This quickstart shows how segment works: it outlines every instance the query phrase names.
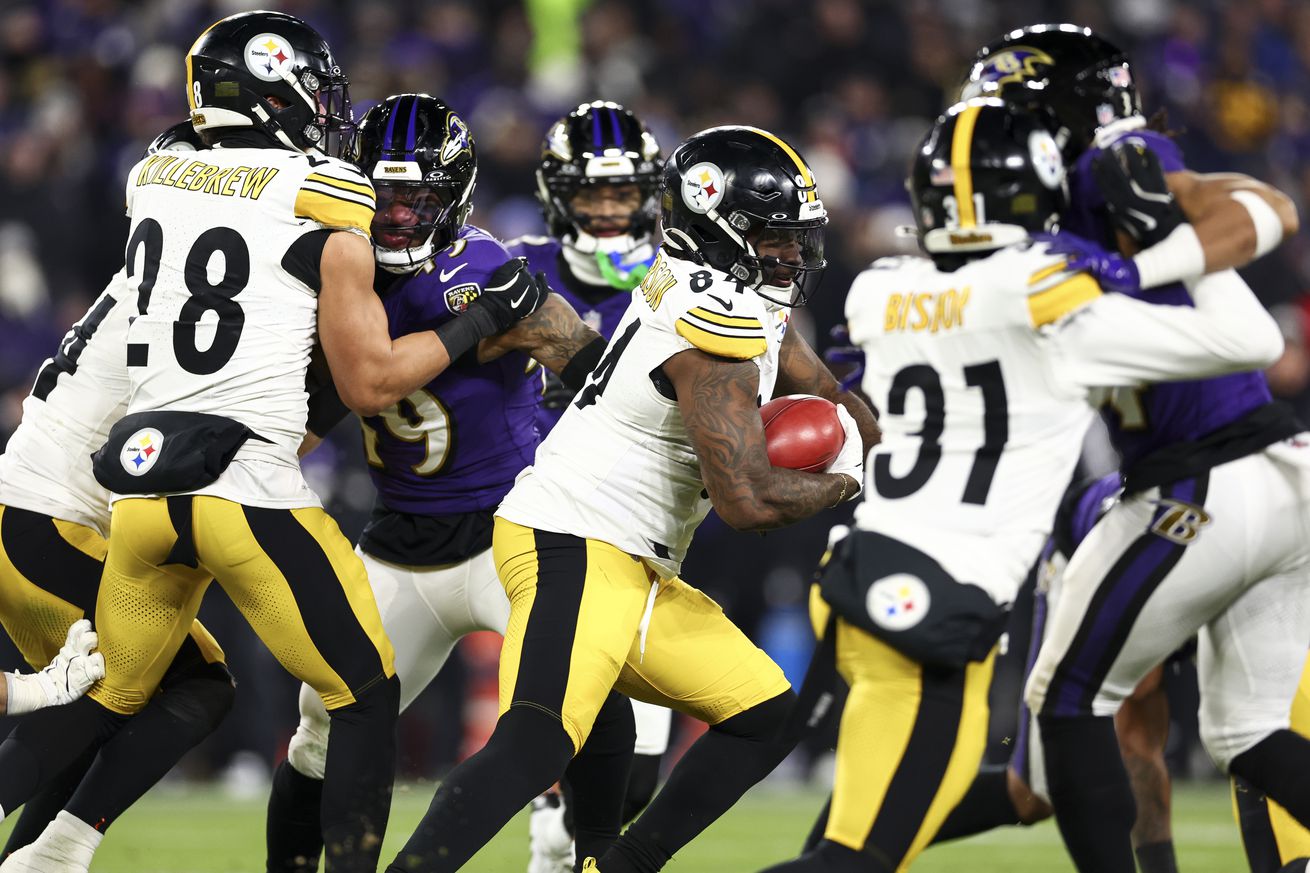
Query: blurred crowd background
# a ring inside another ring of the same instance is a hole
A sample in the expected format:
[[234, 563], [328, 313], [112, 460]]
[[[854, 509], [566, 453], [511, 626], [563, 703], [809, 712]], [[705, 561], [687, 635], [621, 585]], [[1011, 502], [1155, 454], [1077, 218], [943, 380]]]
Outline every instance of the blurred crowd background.
[[[827, 239], [831, 267], [802, 327], [823, 348], [852, 277], [875, 257], [907, 249], [895, 228], [912, 222], [903, 183], [912, 150], [932, 118], [951, 102], [974, 51], [1013, 27], [1049, 20], [1090, 25], [1131, 52], [1147, 111], [1164, 110], [1193, 170], [1248, 172], [1289, 192], [1305, 216], [1310, 197], [1310, 4], [1297, 0], [1004, 0], [525, 0], [284, 0], [273, 7], [303, 17], [328, 37], [348, 75], [357, 108], [397, 92], [422, 91], [442, 97], [468, 120], [477, 142], [480, 167], [472, 221], [505, 238], [544, 231], [533, 193], [533, 174], [546, 126], [580, 101], [602, 98], [623, 102], [648, 123], [667, 152], [683, 137], [717, 123], [747, 123], [772, 130], [798, 146], [814, 168], [831, 218]], [[155, 134], [186, 115], [183, 53], [207, 25], [226, 14], [267, 4], [205, 0], [0, 0], [0, 439], [12, 432], [37, 367], [121, 264], [127, 225], [122, 209], [125, 174]], [[711, 593], [799, 681], [812, 642], [803, 604], [807, 581], [833, 516], [763, 537], [734, 534], [712, 518], [701, 531], [685, 576]], [[294, 687], [214, 586], [202, 615], [225, 645], [241, 689], [238, 708], [218, 736], [188, 763], [194, 775], [222, 775], [235, 790], [258, 791], [296, 723]], [[403, 721], [403, 766], [410, 777], [434, 777], [484, 734], [494, 716], [496, 639], [473, 639]], [[1289, 350], [1270, 372], [1276, 392], [1308, 408], [1306, 335], [1310, 317], [1310, 236], [1302, 235], [1252, 267], [1247, 278], [1284, 327]], [[313, 483], [351, 536], [361, 528], [374, 498], [349, 421], [306, 463]], [[1185, 675], [1176, 681], [1175, 764], [1184, 770], [1193, 762], [1194, 705]], [[997, 751], [1014, 728], [1003, 716], [1019, 680], [998, 682]], [[1021, 608], [1009, 651], [1024, 651]], [[5, 667], [18, 661], [0, 642]]]

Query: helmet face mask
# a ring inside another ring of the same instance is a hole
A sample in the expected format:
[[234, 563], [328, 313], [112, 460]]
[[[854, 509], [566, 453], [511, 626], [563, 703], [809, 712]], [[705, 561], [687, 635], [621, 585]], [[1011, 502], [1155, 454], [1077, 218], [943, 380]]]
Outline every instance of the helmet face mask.
[[312, 27], [294, 16], [271, 12], [247, 12], [221, 19], [198, 38], [187, 56], [188, 97], [192, 123], [197, 131], [248, 126], [259, 129], [287, 148], [340, 156], [354, 126], [347, 77], [336, 63], [330, 47]]
[[771, 133], [750, 127], [728, 126], [701, 131], [681, 144], [666, 162], [662, 179], [661, 205], [665, 250], [674, 256], [708, 266], [747, 286], [775, 306], [802, 306], [811, 298], [827, 265], [823, 252], [824, 229], [828, 220], [811, 170], [796, 151]]
[[[605, 100], [581, 105], [552, 125], [543, 141], [541, 162], [537, 171], [537, 195], [550, 235], [581, 252], [624, 254], [650, 241], [658, 215], [657, 193], [661, 163], [659, 144], [635, 115], [618, 104]], [[619, 201], [631, 206], [624, 217], [611, 207], [600, 218], [594, 208], [598, 201]]]
[[376, 264], [385, 270], [398, 273], [412, 273], [431, 261], [437, 253], [453, 243], [472, 210], [471, 197], [476, 184], [477, 167], [474, 140], [467, 125], [460, 116], [440, 100], [425, 94], [393, 95], [369, 110], [360, 122], [349, 156], [374, 183], [377, 205], [372, 229]]

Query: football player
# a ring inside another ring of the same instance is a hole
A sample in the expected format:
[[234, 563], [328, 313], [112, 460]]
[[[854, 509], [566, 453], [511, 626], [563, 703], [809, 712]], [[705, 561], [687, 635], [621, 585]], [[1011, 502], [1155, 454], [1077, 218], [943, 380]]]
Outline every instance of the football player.
[[[536, 172], [537, 194], [550, 236], [523, 237], [508, 244], [511, 254], [527, 258], [531, 272], [543, 272], [550, 286], [607, 339], [612, 336], [631, 299], [631, 290], [641, 281], [654, 258], [654, 235], [658, 214], [657, 191], [661, 161], [658, 143], [643, 123], [632, 113], [614, 102], [596, 101], [581, 105], [550, 126], [543, 143], [541, 162]], [[622, 819], [629, 822], [649, 801], [657, 785], [661, 758], [667, 748], [672, 713], [669, 709], [633, 700], [637, 739]], [[534, 802], [531, 829], [532, 860], [528, 873], [549, 873], [552, 863], [573, 862], [573, 847], [564, 823], [564, 812], [556, 798], [545, 796]], [[576, 392], [547, 370], [542, 403], [536, 420], [543, 438], [559, 419]]]
[[800, 858], [770, 871], [897, 871], [911, 864], [970, 786], [985, 748], [990, 671], [1007, 609], [1047, 540], [1058, 503], [1075, 465], [1093, 413], [1092, 387], [1188, 378], [1262, 366], [1282, 352], [1278, 327], [1231, 270], [1195, 285], [1196, 309], [1157, 306], [1108, 294], [1088, 274], [1072, 272], [1033, 235], [1055, 229], [1067, 202], [1064, 166], [1054, 139], [1036, 115], [992, 98], [957, 104], [937, 120], [918, 150], [909, 184], [921, 244], [930, 258], [884, 258], [855, 280], [845, 305], [851, 340], [867, 351], [863, 390], [882, 411], [883, 441], [868, 459], [866, 497], [855, 510], [855, 530], [838, 544], [820, 580], [823, 641], [851, 690], [841, 721], [834, 792], [823, 840]]
[[[1168, 184], [1196, 228], [1181, 226], [1175, 240], [1200, 242], [1208, 270], [1223, 265], [1242, 266], [1297, 228], [1296, 212], [1289, 199], [1268, 185], [1238, 174], [1203, 176], [1186, 170], [1170, 139], [1145, 125], [1128, 60], [1116, 47], [1083, 27], [1042, 25], [1018, 30], [981, 49], [967, 76], [964, 94], [992, 93], [1054, 115], [1066, 158], [1082, 168], [1074, 177], [1083, 184], [1074, 193], [1073, 220], [1087, 226], [1104, 220], [1105, 196], [1092, 182], [1090, 147], [1095, 137], [1113, 139], [1130, 133], [1153, 145], [1169, 161]], [[1173, 873], [1176, 869], [1169, 817], [1170, 789], [1163, 751], [1168, 729], [1168, 705], [1161, 682], [1162, 672], [1157, 668], [1125, 699], [1114, 720], [1138, 809], [1132, 838], [1143, 873]], [[1016, 768], [1005, 771], [986, 768], [941, 830], [938, 839], [957, 838], [1004, 824], [1031, 823], [1051, 816], [1041, 756], [1039, 730], [1024, 706], [1023, 733], [1028, 740], [1015, 746]], [[1310, 848], [1310, 834], [1293, 841], [1283, 815], [1278, 844], [1303, 855]], [[1131, 179], [1110, 177], [1110, 196], [1129, 197], [1124, 206], [1133, 207]], [[1238, 804], [1255, 803], [1259, 792], [1239, 792]], [[1119, 263], [1120, 273], [1130, 274], [1136, 263]], [[1253, 835], [1245, 841], [1249, 848], [1262, 842]], [[1256, 867], [1263, 873], [1273, 873], [1276, 865]], [[1033, 627], [1039, 641], [1046, 625]], [[1141, 254], [1149, 262], [1155, 254]]]
[[[505, 633], [510, 607], [496, 574], [490, 548], [493, 510], [531, 459], [538, 443], [534, 423], [541, 383], [531, 356], [576, 389], [606, 345], [559, 296], [550, 296], [540, 308], [506, 332], [482, 340], [417, 390], [362, 422], [366, 457], [380, 500], [355, 549], [366, 568], [395, 657], [402, 711], [429, 685], [460, 638], [477, 630]], [[493, 236], [467, 222], [477, 171], [474, 137], [464, 120], [444, 102], [425, 94], [393, 95], [368, 111], [360, 123], [354, 159], [373, 182], [379, 205], [372, 223], [377, 288], [393, 335], [431, 329], [464, 317], [471, 303], [522, 267]], [[306, 684], [300, 694], [301, 721], [275, 777], [268, 813], [268, 871], [316, 870], [324, 842], [318, 817], [331, 720], [318, 694]], [[619, 814], [632, 740], [632, 717], [626, 701], [617, 695], [607, 705], [607, 722], [618, 737], [589, 747], [570, 774], [584, 783], [576, 828], [583, 846], [606, 845], [618, 835]]]
[[[837, 391], [836, 382], [796, 332], [787, 330], [789, 307], [804, 303], [823, 268], [822, 237], [827, 218], [811, 169], [793, 148], [767, 131], [723, 126], [694, 135], [672, 153], [662, 171], [661, 208], [665, 237], [659, 254], [638, 288], [603, 357], [497, 512], [492, 551], [512, 608], [501, 658], [501, 717], [486, 746], [448, 775], [415, 833], [389, 870], [456, 871], [529, 799], [556, 780], [590, 733], [597, 711], [612, 689], [693, 715], [711, 726], [674, 768], [665, 787], [601, 859], [585, 858], [583, 870], [656, 871], [776, 765], [795, 742], [781, 731], [795, 696], [780, 669], [727, 619], [716, 604], [676, 575], [691, 537], [711, 505], [734, 528], [762, 530], [785, 525], [853, 497], [865, 452], [878, 439], [875, 418], [862, 400]], [[818, 394], [838, 402], [847, 440], [827, 473], [805, 473], [770, 466], [757, 404], [763, 399], [794, 392]]]
[[[1051, 796], [1066, 843], [1081, 870], [1131, 870], [1134, 805], [1120, 757], [1106, 745], [1115, 738], [1111, 718], [1141, 678], [1178, 646], [1199, 628], [1203, 740], [1219, 767], [1250, 781], [1273, 798], [1288, 797], [1296, 818], [1310, 816], [1310, 800], [1286, 783], [1299, 762], [1310, 764], [1310, 744], [1288, 731], [1288, 708], [1306, 656], [1274, 641], [1295, 639], [1301, 631], [1269, 627], [1268, 603], [1299, 598], [1290, 568], [1302, 559], [1291, 540], [1275, 541], [1297, 513], [1269, 520], [1266, 509], [1237, 518], [1230, 508], [1216, 524], [1210, 511], [1235, 487], [1264, 478], [1270, 499], [1300, 500], [1294, 471], [1302, 462], [1290, 442], [1302, 427], [1284, 406], [1272, 402], [1263, 374], [1254, 373], [1145, 389], [1107, 391], [1105, 418], [1123, 464], [1128, 495], [1096, 527], [1069, 564], [1061, 600], [1028, 685], [1028, 699], [1041, 724]], [[1242, 176], [1199, 177], [1187, 171], [1173, 141], [1146, 128], [1126, 56], [1085, 28], [1049, 24], [1016, 31], [982, 52], [970, 76], [976, 91], [999, 91], [1006, 100], [1053, 109], [1067, 155], [1075, 156], [1072, 209], [1065, 226], [1091, 241], [1068, 237], [1055, 248], [1093, 271], [1108, 288], [1186, 306], [1186, 290], [1175, 282], [1264, 254], [1296, 228], [1295, 212], [1282, 194]], [[1253, 542], [1247, 523], [1272, 537], [1262, 560], [1236, 566], [1213, 558]], [[1184, 527], [1196, 521], [1195, 537], [1166, 526], [1168, 499], [1184, 507]], [[1175, 199], [1202, 217], [1195, 229], [1179, 221]], [[1281, 609], [1277, 618], [1295, 629], [1303, 619], [1297, 609]], [[1118, 254], [1116, 231], [1139, 251], [1132, 258]], [[1265, 642], [1259, 651], [1248, 650], [1253, 639]]]
[[[127, 404], [126, 334], [130, 316], [137, 313], [137, 293], [125, 267], [63, 340], [56, 355], [42, 363], [33, 389], [23, 404], [23, 418], [0, 459], [0, 622], [31, 665], [44, 664], [74, 641], [64, 633], [66, 622], [79, 628], [92, 613], [103, 569], [109, 518], [109, 493], [93, 478], [89, 451], [101, 444]], [[6, 857], [45, 834], [41, 848], [45, 864], [61, 870], [63, 855], [77, 855], [75, 866], [85, 867], [95, 846], [117, 817], [219, 724], [232, 705], [235, 691], [220, 649], [205, 629], [196, 621], [160, 682], [166, 694], [154, 696], [128, 732], [96, 738], [74, 765], [59, 771], [35, 767], [41, 756], [31, 749], [49, 737], [49, 728], [38, 721], [16, 730], [0, 749], [0, 804], [6, 812], [24, 808], [4, 850]], [[164, 131], [150, 146], [146, 154], [193, 152], [201, 144], [188, 121]], [[13, 856], [6, 869], [22, 869], [30, 862], [31, 851]], [[105, 750], [97, 758], [96, 747], [103, 741]]]
[[373, 415], [414, 391], [482, 337], [508, 327], [541, 302], [537, 286], [525, 274], [471, 303], [460, 323], [392, 339], [372, 284], [373, 260], [369, 237], [374, 210], [373, 185], [359, 171], [330, 154], [351, 123], [347, 83], [326, 42], [302, 20], [281, 13], [254, 12], [225, 17], [201, 34], [187, 55], [187, 93], [193, 126], [209, 147], [191, 156], [161, 152], [132, 169], [125, 192], [131, 224], [127, 256], [129, 279], [139, 292], [126, 343], [130, 404], [92, 463], [97, 479], [115, 494], [104, 575], [95, 606], [107, 674], [82, 700], [60, 710], [48, 744], [81, 750], [100, 730], [142, 710], [187, 634], [210, 577], [217, 580], [287, 669], [319, 691], [335, 723], [321, 811], [331, 870], [374, 870], [388, 814], [394, 762], [394, 725], [399, 692], [392, 656], [362, 564], [304, 481], [296, 455], [306, 433], [306, 369], [317, 334], [343, 402], [358, 411]]

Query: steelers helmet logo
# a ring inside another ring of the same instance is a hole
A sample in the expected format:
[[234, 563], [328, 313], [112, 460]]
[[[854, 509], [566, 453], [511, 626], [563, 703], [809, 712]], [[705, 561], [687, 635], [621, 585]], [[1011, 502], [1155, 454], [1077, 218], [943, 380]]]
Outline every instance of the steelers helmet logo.
[[706, 161], [692, 166], [683, 176], [681, 193], [685, 203], [690, 210], [699, 214], [705, 214], [712, 210], [723, 200], [726, 184], [723, 173], [717, 165]]
[[276, 34], [264, 33], [255, 36], [247, 42], [244, 51], [245, 62], [250, 72], [261, 80], [270, 82], [282, 80], [284, 73], [290, 73], [294, 64], [295, 52], [288, 41]]
[[154, 428], [144, 428], [134, 433], [125, 443], [121, 452], [120, 461], [124, 469], [133, 476], [142, 476], [152, 468], [158, 459], [164, 440], [162, 433]]
[[1059, 149], [1051, 135], [1046, 130], [1035, 130], [1030, 133], [1028, 142], [1032, 164], [1039, 180], [1047, 188], [1053, 190], [1058, 189], [1064, 177], [1065, 170]]
[[906, 574], [895, 574], [879, 580], [870, 586], [866, 598], [866, 608], [873, 622], [890, 631], [903, 631], [913, 627], [922, 621], [930, 608], [930, 596], [926, 585], [917, 577]]

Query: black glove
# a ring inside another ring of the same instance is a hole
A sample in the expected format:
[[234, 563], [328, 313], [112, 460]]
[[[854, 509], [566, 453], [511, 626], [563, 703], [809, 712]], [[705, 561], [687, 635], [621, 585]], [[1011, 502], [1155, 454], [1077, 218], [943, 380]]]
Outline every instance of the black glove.
[[542, 273], [534, 277], [528, 271], [526, 261], [522, 258], [511, 258], [491, 275], [480, 295], [471, 303], [463, 317], [475, 312], [488, 314], [495, 327], [493, 333], [498, 333], [508, 329], [525, 317], [536, 311], [545, 301], [550, 291]]
[[547, 370], [545, 376], [544, 388], [542, 398], [543, 405], [546, 409], [555, 410], [561, 410], [566, 408], [576, 395], [576, 390], [566, 385], [559, 376]]
[[1143, 249], [1150, 248], [1166, 238], [1187, 219], [1170, 192], [1158, 157], [1142, 143], [1130, 137], [1117, 142], [1095, 159], [1092, 169], [1114, 226], [1126, 233]]

